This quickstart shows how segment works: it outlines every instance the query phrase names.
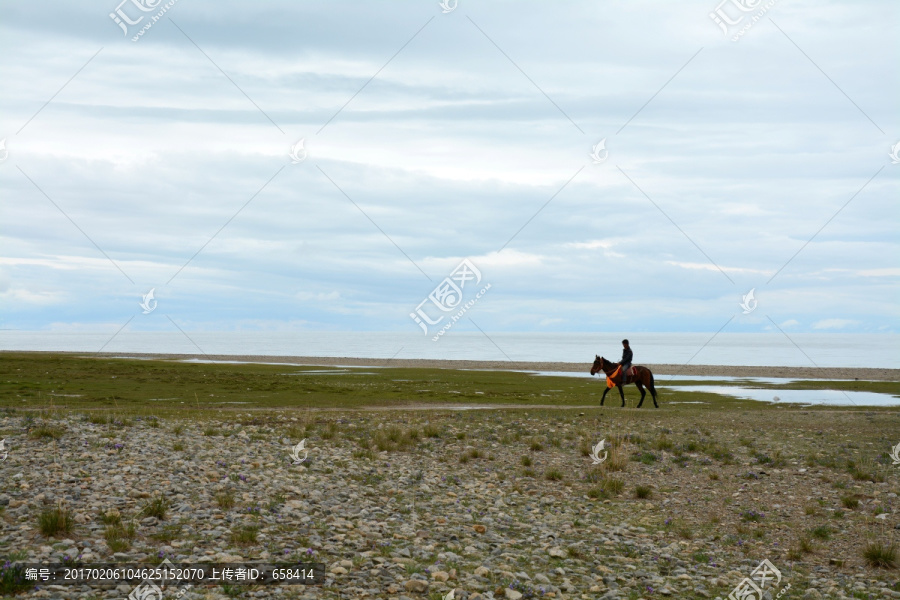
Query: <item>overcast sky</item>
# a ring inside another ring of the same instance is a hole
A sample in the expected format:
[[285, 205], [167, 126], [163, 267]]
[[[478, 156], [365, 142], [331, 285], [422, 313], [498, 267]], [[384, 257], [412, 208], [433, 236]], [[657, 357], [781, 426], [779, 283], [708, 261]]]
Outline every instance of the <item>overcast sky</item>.
[[[900, 139], [897, 2], [768, 1], [745, 12], [730, 0], [717, 13], [736, 23], [724, 31], [711, 19], [717, 0], [598, 2], [457, 1], [442, 8], [436, 0], [352, 2], [178, 0], [155, 22], [166, 3], [110, 0], [4, 2], [0, 30], [0, 134], [7, 152], [0, 151], [0, 328], [29, 330], [173, 330], [279, 329], [420, 331], [410, 314], [467, 257], [490, 287], [457, 327], [474, 331], [470, 318], [486, 331], [718, 331], [853, 332], [896, 332], [900, 326], [898, 172], [889, 155]], [[145, 315], [139, 303], [152, 288], [157, 309]]]

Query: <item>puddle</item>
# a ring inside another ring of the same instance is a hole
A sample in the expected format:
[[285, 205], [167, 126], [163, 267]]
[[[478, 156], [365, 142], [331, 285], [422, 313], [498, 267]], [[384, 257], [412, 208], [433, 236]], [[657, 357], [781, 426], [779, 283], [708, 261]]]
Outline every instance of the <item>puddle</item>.
[[886, 394], [871, 392], [854, 391], [822, 390], [757, 389], [734, 386], [667, 386], [664, 388], [673, 391], [698, 392], [705, 392], [745, 399], [774, 403], [844, 406], [872, 406], [883, 407], [900, 406], [900, 398]]

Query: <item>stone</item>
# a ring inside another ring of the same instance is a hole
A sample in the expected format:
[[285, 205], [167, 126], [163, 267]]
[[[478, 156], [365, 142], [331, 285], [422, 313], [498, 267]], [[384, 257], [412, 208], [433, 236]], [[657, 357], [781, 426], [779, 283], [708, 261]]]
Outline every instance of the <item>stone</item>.
[[418, 593], [423, 593], [427, 591], [428, 587], [427, 582], [421, 580], [415, 579], [411, 579], [404, 582], [404, 586], [406, 590], [411, 592]]

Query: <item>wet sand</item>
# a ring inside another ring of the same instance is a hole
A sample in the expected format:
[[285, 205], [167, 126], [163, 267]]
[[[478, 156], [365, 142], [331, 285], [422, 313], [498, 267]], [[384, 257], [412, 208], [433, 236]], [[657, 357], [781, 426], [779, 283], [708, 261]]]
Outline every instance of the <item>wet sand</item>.
[[[196, 355], [120, 353], [104, 353], [98, 356], [153, 358], [165, 360], [181, 360], [194, 359], [259, 363], [283, 363], [316, 366], [339, 366], [417, 368], [468, 369], [530, 371], [560, 371], [567, 372], [590, 371], [591, 363], [444, 360], [416, 359], [390, 359], [335, 357], [310, 357], [243, 355]], [[831, 368], [776, 366], [682, 365], [668, 364], [643, 364], [653, 371], [654, 375], [713, 376], [734, 377], [766, 377], [808, 379], [853, 379], [877, 381], [900, 381], [900, 369], [870, 368]]]

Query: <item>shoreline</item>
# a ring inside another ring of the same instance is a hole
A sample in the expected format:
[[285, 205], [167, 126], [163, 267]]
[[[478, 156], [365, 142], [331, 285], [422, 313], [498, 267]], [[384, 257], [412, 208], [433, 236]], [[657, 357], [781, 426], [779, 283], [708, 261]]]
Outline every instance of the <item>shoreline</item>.
[[[465, 370], [589, 372], [592, 363], [452, 360], [418, 359], [391, 359], [339, 357], [280, 356], [258, 355], [214, 355], [137, 353], [23, 352], [27, 354], [60, 354], [109, 358], [133, 358], [163, 360], [187, 360], [196, 359], [250, 363], [282, 363], [309, 366], [330, 366], [459, 369]], [[702, 365], [643, 364], [657, 376], [664, 375], [741, 377], [764, 377], [798, 379], [900, 381], [900, 369], [880, 368], [766, 366]], [[1, 351], [0, 355], [14, 353], [9, 351]]]

